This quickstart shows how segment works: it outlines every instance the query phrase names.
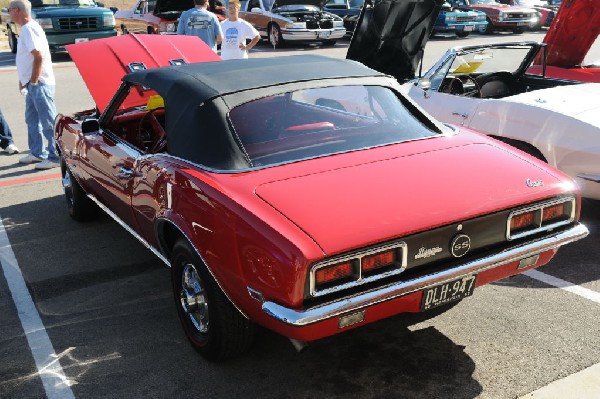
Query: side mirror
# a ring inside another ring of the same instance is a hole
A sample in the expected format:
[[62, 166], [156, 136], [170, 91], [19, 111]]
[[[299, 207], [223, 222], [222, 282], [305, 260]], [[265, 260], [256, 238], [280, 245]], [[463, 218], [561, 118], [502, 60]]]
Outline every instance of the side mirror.
[[430, 79], [424, 78], [423, 78], [419, 80], [418, 85], [422, 90], [426, 91], [430, 89], [431, 87], [431, 83]]
[[100, 128], [99, 123], [97, 119], [87, 119], [81, 123], [81, 130], [84, 135], [88, 134], [97, 133], [99, 132]]
[[262, 11], [259, 7], [255, 7], [251, 9], [250, 12], [255, 13], [263, 14], [262, 13]]

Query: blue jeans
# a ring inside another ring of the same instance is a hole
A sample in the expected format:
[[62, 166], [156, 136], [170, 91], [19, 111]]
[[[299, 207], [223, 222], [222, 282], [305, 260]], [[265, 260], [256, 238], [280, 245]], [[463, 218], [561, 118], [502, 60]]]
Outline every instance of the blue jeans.
[[13, 144], [12, 132], [11, 131], [0, 109], [0, 148], [5, 149], [8, 145]]
[[[57, 162], [58, 157], [55, 151], [53, 132], [54, 120], [56, 116], [56, 110], [54, 102], [55, 85], [46, 85], [40, 82], [37, 86], [27, 85], [28, 93], [26, 97], [25, 117], [28, 133], [28, 143], [31, 154], [39, 158], [46, 159]], [[47, 146], [44, 147], [43, 138], [47, 139]]]

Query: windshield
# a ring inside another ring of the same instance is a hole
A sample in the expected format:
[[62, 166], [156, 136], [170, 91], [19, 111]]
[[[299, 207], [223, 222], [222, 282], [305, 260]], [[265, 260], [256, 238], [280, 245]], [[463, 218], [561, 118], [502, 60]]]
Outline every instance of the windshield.
[[439, 133], [426, 126], [418, 117], [425, 118], [417, 111], [411, 112], [395, 92], [388, 88], [377, 86], [337, 86], [333, 87], [307, 89], [266, 97], [239, 106], [230, 111], [229, 118], [236, 134], [252, 165], [256, 167], [288, 162], [385, 145], [434, 136]]
[[495, 5], [499, 5], [499, 3], [497, 1], [493, 0], [471, 0], [471, 4], [482, 4]]
[[507, 46], [487, 48], [480, 49], [462, 52], [457, 55], [452, 64], [449, 72], [453, 74], [478, 73], [485, 73], [501, 71], [507, 71], [513, 73], [519, 69], [528, 53], [532, 50], [532, 46], [528, 45], [516, 45], [514, 46]]
[[31, 0], [32, 7], [53, 6], [65, 6], [63, 5], [75, 6], [92, 7], [96, 6], [95, 1], [91, 0]]

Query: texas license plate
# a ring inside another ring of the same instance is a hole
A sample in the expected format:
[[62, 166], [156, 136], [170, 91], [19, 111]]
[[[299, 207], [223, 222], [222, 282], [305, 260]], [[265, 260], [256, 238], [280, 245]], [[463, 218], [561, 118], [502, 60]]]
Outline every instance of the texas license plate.
[[472, 274], [464, 277], [434, 286], [424, 290], [421, 305], [421, 310], [423, 311], [427, 310], [450, 303], [455, 302], [472, 295], [475, 287], [476, 274]]

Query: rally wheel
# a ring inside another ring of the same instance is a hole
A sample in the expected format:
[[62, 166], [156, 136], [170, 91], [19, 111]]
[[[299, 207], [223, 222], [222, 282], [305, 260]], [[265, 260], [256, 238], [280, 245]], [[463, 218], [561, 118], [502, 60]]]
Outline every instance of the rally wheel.
[[269, 41], [271, 45], [275, 48], [283, 47], [284, 43], [284, 40], [282, 36], [280, 27], [276, 23], [272, 23], [269, 27], [268, 34]]
[[68, 169], [64, 160], [61, 158], [62, 183], [67, 203], [69, 214], [74, 220], [81, 222], [92, 220], [97, 216], [99, 208], [86, 194], [72, 174]]
[[222, 291], [196, 252], [185, 239], [179, 239], [172, 250], [171, 275], [173, 292], [179, 318], [186, 335], [193, 347], [206, 359], [214, 361], [235, 357], [249, 350], [254, 340], [255, 330], [254, 324], [243, 316], [231, 303]]

